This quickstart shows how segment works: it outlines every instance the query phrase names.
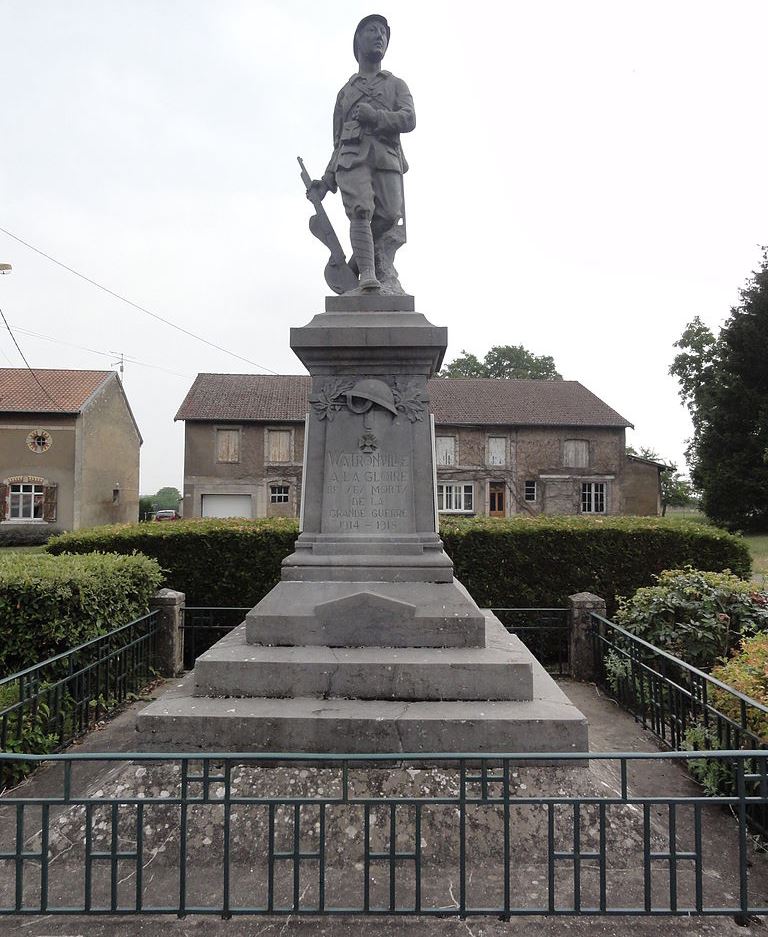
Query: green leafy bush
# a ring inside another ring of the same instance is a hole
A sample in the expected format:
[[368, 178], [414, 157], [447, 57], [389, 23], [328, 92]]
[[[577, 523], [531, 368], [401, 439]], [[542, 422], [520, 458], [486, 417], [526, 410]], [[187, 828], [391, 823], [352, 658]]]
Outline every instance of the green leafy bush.
[[0, 674], [13, 673], [126, 623], [147, 611], [149, 600], [162, 581], [162, 573], [156, 561], [140, 555], [128, 556], [96, 554], [85, 556], [54, 556], [46, 554], [0, 553]]
[[656, 578], [658, 584], [638, 589], [631, 598], [620, 600], [615, 620], [632, 633], [702, 669], [709, 670], [737, 644], [741, 635], [748, 635], [757, 630], [768, 628], [768, 595], [756, 592], [752, 584], [730, 573], [707, 572], [688, 566], [682, 569], [663, 570]]
[[[704, 569], [721, 570], [729, 568], [747, 576], [751, 567], [748, 549], [742, 540], [712, 526], [657, 518], [516, 517], [507, 520], [443, 518], [440, 529], [447, 551], [454, 561], [456, 574], [482, 606], [548, 607], [564, 605], [568, 594], [587, 590], [605, 597], [612, 613], [617, 595], [630, 593], [651, 582], [654, 572], [690, 562]], [[47, 548], [51, 553], [103, 551], [130, 553], [137, 551], [156, 558], [166, 572], [165, 584], [186, 593], [189, 605], [236, 606], [254, 605], [279, 581], [281, 560], [291, 552], [299, 529], [294, 519], [226, 520], [190, 519], [171, 523], [120, 525], [64, 534], [52, 540]]]

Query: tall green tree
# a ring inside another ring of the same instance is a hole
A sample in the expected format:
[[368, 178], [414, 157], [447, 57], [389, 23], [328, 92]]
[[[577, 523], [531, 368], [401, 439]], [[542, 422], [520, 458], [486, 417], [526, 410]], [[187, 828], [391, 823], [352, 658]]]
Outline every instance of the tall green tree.
[[761, 265], [740, 291], [740, 303], [731, 309], [731, 314], [717, 337], [696, 318], [691, 322], [676, 345], [680, 350], [669, 371], [680, 380], [680, 393], [691, 414], [695, 431], [687, 452], [693, 484], [702, 491], [702, 509], [715, 521], [733, 529], [768, 530], [768, 248], [764, 248]]
[[552, 356], [544, 355], [538, 356], [530, 352], [521, 345], [498, 345], [492, 347], [486, 354], [481, 362], [475, 355], [462, 350], [461, 354], [441, 370], [438, 376], [452, 378], [475, 377], [522, 379], [562, 380], [562, 375], [557, 372]]

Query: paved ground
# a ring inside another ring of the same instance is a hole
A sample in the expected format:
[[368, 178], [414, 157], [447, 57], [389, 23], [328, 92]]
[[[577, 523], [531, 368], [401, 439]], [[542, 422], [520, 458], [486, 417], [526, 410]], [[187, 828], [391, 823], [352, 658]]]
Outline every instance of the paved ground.
[[[0, 934], [34, 937], [165, 937], [259, 937], [308, 937], [322, 934], [337, 937], [382, 937], [392, 935], [417, 935], [421, 937], [497, 937], [504, 934], [537, 937], [565, 934], [598, 936], [607, 935], [724, 935], [761, 932], [766, 923], [761, 920], [750, 921], [747, 929], [730, 918], [519, 918], [506, 922], [479, 917], [461, 921], [450, 918], [389, 919], [271, 917], [237, 917], [225, 922], [215, 917], [93, 917], [34, 916], [0, 918]], [[592, 751], [656, 751], [655, 742], [633, 720], [592, 686], [566, 683], [564, 689], [590, 721]], [[131, 751], [136, 747], [132, 711], [125, 712], [103, 728], [91, 734], [76, 748], [81, 751]], [[647, 762], [647, 768], [633, 775], [633, 790], [646, 794], [691, 791], [689, 779], [672, 763]], [[732, 828], [732, 820], [723, 814], [707, 825], [708, 846], [717, 850], [720, 835], [724, 842]], [[25, 784], [28, 793], [44, 797], [56, 781], [44, 771]], [[768, 895], [768, 870], [762, 856], [755, 856], [754, 876], [758, 887]], [[724, 876], [732, 871], [732, 857], [722, 849], [722, 867], [713, 873]], [[104, 770], [97, 765], [93, 771]]]

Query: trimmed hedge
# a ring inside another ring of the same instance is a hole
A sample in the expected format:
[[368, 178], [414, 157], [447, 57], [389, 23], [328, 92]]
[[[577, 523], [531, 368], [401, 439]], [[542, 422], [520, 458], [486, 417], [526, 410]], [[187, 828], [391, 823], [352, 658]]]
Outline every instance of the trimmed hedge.
[[86, 556], [55, 556], [44, 554], [10, 553], [0, 555], [0, 674], [7, 675], [25, 668], [135, 619], [147, 611], [149, 600], [164, 578], [157, 562], [144, 556], [126, 556], [95, 554]]
[[[568, 594], [588, 590], [606, 598], [610, 613], [614, 612], [617, 596], [633, 594], [638, 587], [652, 584], [652, 576], [664, 569], [691, 564], [701, 569], [718, 571], [729, 569], [741, 577], [750, 575], [750, 555], [744, 540], [712, 526], [661, 518], [612, 517], [602, 518], [540, 516], [505, 519], [442, 519], [441, 534], [458, 576], [481, 606], [547, 607], [564, 605]], [[292, 551], [299, 527], [294, 519], [227, 520], [193, 519], [166, 523], [119, 525], [64, 534], [50, 541], [46, 550], [53, 553], [103, 551], [126, 553], [137, 551], [156, 558], [166, 572], [166, 584], [186, 593], [188, 605], [219, 606], [252, 606], [279, 581], [281, 560]]]

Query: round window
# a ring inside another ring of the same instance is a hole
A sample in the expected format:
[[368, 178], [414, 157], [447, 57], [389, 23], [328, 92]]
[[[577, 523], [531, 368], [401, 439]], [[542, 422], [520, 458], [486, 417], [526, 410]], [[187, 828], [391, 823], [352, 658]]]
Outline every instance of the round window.
[[33, 452], [38, 453], [42, 453], [48, 450], [52, 444], [52, 437], [46, 430], [34, 430], [28, 434], [26, 441], [28, 448]]

